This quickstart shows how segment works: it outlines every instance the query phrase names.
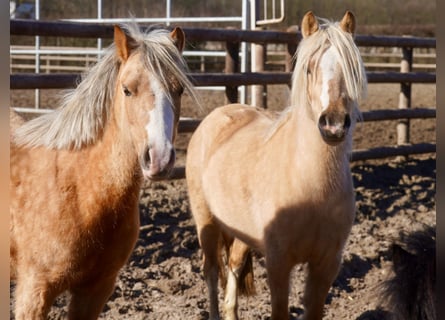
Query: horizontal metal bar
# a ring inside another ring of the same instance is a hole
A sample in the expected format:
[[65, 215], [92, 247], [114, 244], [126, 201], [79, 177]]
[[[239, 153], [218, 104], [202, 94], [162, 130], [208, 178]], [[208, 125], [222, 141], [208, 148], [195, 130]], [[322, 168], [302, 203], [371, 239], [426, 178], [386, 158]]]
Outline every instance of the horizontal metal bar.
[[[10, 49], [10, 55], [14, 55], [25, 54], [33, 55], [37, 54], [44, 55], [44, 54], [49, 55], [53, 54], [62, 55], [78, 55], [82, 54], [95, 55], [103, 54], [105, 50], [89, 49], [85, 49], [79, 48], [78, 50], [74, 49], [66, 49], [68, 50], [60, 49]], [[185, 56], [198, 56], [221, 57], [225, 57], [226, 53], [225, 51], [208, 51], [201, 50], [197, 51], [184, 51], [182, 54]]]
[[74, 49], [64, 50], [58, 50], [38, 49], [40, 50], [32, 49], [11, 49], [10, 51], [10, 55], [26, 54], [33, 55], [37, 54], [37, 53], [41, 55], [45, 54], [49, 55], [53, 54], [64, 55], [74, 55], [87, 54], [96, 55], [100, 54], [104, 52], [104, 50], [91, 49], [91, 50], [86, 49], [72, 50]]
[[[111, 25], [103, 25], [96, 23], [86, 23], [59, 21], [42, 21], [19, 19], [10, 19], [10, 35], [49, 36], [59, 36], [83, 38], [87, 37], [92, 38], [113, 38], [113, 29]], [[226, 41], [233, 42], [280, 43], [297, 44], [301, 38], [301, 32], [293, 33], [267, 30], [263, 31], [244, 30], [217, 28], [194, 28], [184, 27], [183, 29], [188, 40], [193, 41]], [[388, 36], [360, 35], [355, 35], [355, 41], [358, 46], [404, 47], [432, 48], [436, 47], [436, 38]]]
[[[185, 22], [198, 22], [196, 23], [205, 22], [242, 22], [243, 18], [240, 16], [230, 16], [226, 17], [181, 17], [159, 18], [134, 18], [130, 20], [140, 23], [165, 23], [172, 22], [176, 23]], [[124, 23], [129, 21], [129, 19], [121, 18], [88, 18], [86, 19], [62, 19], [61, 21], [71, 22], [88, 23], [108, 24], [113, 23]]]
[[12, 107], [15, 111], [25, 113], [35, 113], [40, 114], [49, 113], [55, 110], [51, 109], [41, 108], [23, 107]]

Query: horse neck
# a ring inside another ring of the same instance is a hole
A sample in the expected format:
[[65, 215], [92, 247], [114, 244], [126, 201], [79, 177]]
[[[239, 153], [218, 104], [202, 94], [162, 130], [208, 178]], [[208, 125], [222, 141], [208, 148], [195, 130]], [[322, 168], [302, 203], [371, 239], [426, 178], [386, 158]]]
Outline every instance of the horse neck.
[[101, 138], [93, 145], [88, 147], [88, 151], [92, 157], [103, 163], [102, 169], [108, 178], [107, 180], [112, 188], [123, 188], [134, 187], [135, 182], [140, 183], [138, 177], [142, 176], [137, 153], [128, 130], [125, 130], [122, 125], [121, 116], [115, 110], [115, 108], [111, 108], [111, 112], [108, 120], [104, 128]]
[[321, 186], [324, 182], [332, 187], [336, 187], [332, 181], [340, 182], [349, 180], [349, 171], [345, 169], [349, 167], [349, 155], [351, 150], [352, 140], [350, 133], [347, 137], [346, 140], [337, 146], [331, 146], [325, 143], [322, 138], [314, 119], [309, 116], [307, 110], [297, 107], [292, 110], [290, 117], [280, 130], [278, 140], [286, 149], [286, 157], [282, 157], [283, 161], [290, 161], [285, 168], [292, 166], [295, 174], [300, 179], [305, 179], [309, 182], [315, 179]]

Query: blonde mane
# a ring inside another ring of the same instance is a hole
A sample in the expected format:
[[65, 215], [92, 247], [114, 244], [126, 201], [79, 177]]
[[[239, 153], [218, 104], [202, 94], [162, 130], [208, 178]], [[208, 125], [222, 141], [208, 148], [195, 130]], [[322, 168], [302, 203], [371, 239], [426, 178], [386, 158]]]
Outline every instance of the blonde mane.
[[[120, 63], [113, 43], [106, 49], [103, 57], [99, 62], [83, 75], [81, 80], [76, 89], [67, 91], [63, 97], [59, 108], [52, 112], [31, 120], [16, 130], [13, 139], [14, 143], [31, 147], [44, 146], [55, 149], [62, 149], [71, 148], [78, 149], [96, 142], [101, 135], [108, 120], [113, 103]], [[145, 32], [140, 30], [136, 23], [129, 23], [121, 26], [135, 42], [135, 51], [141, 52], [141, 56], [145, 57], [143, 64], [146, 69], [157, 77], [159, 82], [163, 84], [168, 84], [168, 77], [174, 76], [189, 93], [196, 102], [197, 100], [194, 88], [185, 72], [188, 71], [186, 62], [172, 40], [168, 30], [156, 28], [147, 28]], [[167, 87], [163, 89], [168, 92]]]
[[347, 93], [350, 99], [358, 103], [362, 98], [366, 97], [367, 80], [364, 67], [358, 47], [354, 43], [353, 35], [342, 30], [337, 22], [333, 22], [319, 18], [324, 23], [320, 25], [319, 30], [307, 38], [303, 39], [298, 47], [295, 55], [296, 63], [292, 79], [291, 102], [291, 106], [306, 104], [307, 92], [307, 85], [308, 87], [306, 72], [310, 60], [316, 52], [322, 53], [330, 46], [334, 46], [339, 53], [341, 58], [339, 62], [345, 79]]
[[290, 99], [290, 106], [285, 109], [267, 137], [271, 137], [275, 132], [289, 117], [290, 112], [297, 107], [310, 107], [307, 91], [309, 85], [307, 81], [307, 71], [310, 60], [317, 53], [318, 57], [316, 64], [324, 51], [331, 45], [337, 49], [341, 58], [339, 62], [344, 76], [348, 97], [354, 102], [354, 117], [353, 121], [360, 118], [360, 112], [358, 108], [359, 102], [366, 97], [367, 92], [367, 81], [366, 74], [359, 50], [355, 44], [352, 34], [346, 32], [341, 29], [338, 22], [332, 22], [322, 18], [318, 18], [322, 23], [318, 31], [306, 38], [302, 39], [294, 56], [296, 62], [292, 78], [292, 83]]

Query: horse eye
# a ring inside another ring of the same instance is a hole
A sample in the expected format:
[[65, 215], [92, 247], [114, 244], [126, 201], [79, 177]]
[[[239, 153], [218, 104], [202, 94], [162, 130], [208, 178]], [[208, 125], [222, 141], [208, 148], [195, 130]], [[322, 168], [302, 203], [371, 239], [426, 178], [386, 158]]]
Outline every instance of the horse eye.
[[127, 89], [129, 88], [125, 87], [123, 89], [125, 96], [130, 96], [133, 94]]

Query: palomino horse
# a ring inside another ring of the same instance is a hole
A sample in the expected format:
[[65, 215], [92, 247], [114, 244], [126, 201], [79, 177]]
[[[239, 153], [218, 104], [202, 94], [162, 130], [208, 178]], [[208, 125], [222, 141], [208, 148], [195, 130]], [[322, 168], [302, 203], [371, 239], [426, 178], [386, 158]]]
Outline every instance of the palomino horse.
[[349, 164], [352, 141], [352, 129], [359, 115], [358, 102], [366, 92], [367, 80], [359, 51], [354, 43], [355, 17], [349, 10], [340, 22], [320, 24], [311, 11], [304, 16], [301, 27], [303, 38], [297, 49], [295, 69], [293, 75], [290, 106], [277, 118], [253, 107], [236, 104], [217, 108], [203, 120], [191, 139], [187, 152], [186, 173], [191, 207], [204, 259], [204, 276], [209, 290], [211, 319], [218, 319], [218, 274], [221, 267], [220, 245], [225, 244], [228, 254], [228, 272], [224, 304], [226, 319], [237, 319], [237, 291], [247, 278], [252, 280], [249, 246], [265, 255], [272, 306], [272, 319], [288, 319], [288, 300], [290, 273], [295, 264], [308, 262], [308, 272], [304, 301], [306, 319], [321, 319], [326, 296], [339, 270], [342, 252], [355, 216], [355, 200]]
[[[134, 23], [125, 26], [126, 32], [117, 25], [114, 29], [114, 43], [109, 47], [104, 56], [83, 78], [77, 88], [65, 96], [62, 107], [53, 112], [30, 121], [13, 130], [10, 148], [10, 238], [11, 276], [16, 279], [15, 306], [15, 319], [45, 319], [56, 296], [67, 290], [71, 293], [69, 308], [69, 319], [96, 319], [114, 288], [116, 276], [129, 257], [137, 239], [139, 228], [138, 197], [143, 177], [153, 180], [165, 178], [172, 168], [175, 160], [174, 142], [181, 105], [181, 95], [184, 89], [194, 90], [185, 73], [186, 64], [181, 55], [185, 40], [183, 31], [178, 27], [170, 33], [166, 30], [154, 29], [143, 32]], [[16, 124], [20, 122], [12, 113], [12, 122]]]

